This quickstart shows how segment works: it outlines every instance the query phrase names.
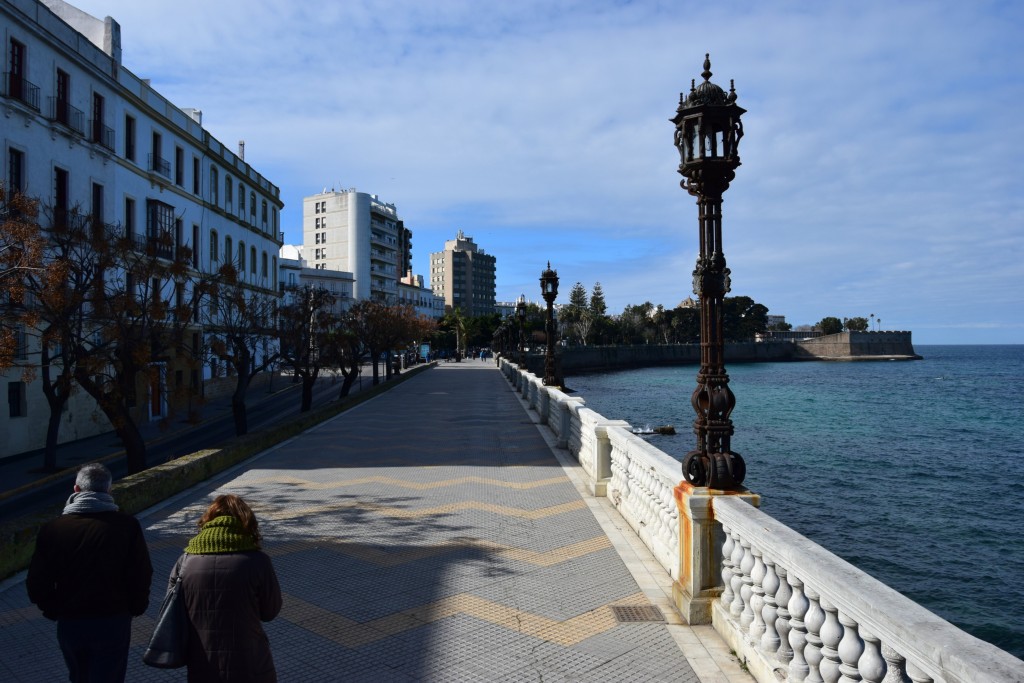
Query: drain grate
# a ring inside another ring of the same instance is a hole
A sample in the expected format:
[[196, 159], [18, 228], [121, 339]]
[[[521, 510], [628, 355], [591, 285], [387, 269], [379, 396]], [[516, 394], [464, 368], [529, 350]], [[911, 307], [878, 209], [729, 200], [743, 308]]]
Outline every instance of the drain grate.
[[647, 605], [643, 606], [611, 606], [615, 618], [619, 623], [630, 622], [664, 622], [665, 620], [663, 615], [659, 608], [653, 605]]

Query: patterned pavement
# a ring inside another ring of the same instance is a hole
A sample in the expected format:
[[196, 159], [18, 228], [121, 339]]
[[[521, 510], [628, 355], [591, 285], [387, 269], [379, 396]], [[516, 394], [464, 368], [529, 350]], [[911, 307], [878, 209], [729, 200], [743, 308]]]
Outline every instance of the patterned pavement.
[[[141, 652], [153, 626], [169, 572], [210, 499], [221, 492], [241, 495], [255, 508], [285, 595], [283, 613], [266, 627], [281, 681], [663, 681], [732, 683], [750, 680], [710, 627], [685, 627], [671, 607], [671, 582], [604, 501], [587, 496], [573, 466], [555, 450], [493, 363], [443, 364], [141, 515], [156, 570], [149, 612], [134, 621], [128, 681], [182, 681], [186, 672], [153, 670], [141, 664]], [[66, 681], [53, 626], [26, 599], [22, 575], [0, 584], [0, 681]]]

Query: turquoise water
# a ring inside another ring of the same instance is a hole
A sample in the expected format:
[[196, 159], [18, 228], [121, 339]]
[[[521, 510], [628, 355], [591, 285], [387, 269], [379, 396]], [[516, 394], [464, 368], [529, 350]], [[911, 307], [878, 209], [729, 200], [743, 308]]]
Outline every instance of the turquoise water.
[[[1024, 346], [918, 346], [924, 361], [839, 363], [831, 362], [733, 364], [727, 368], [738, 405], [732, 415], [736, 432], [732, 446], [747, 462], [746, 486], [763, 495], [762, 510], [972, 634], [1024, 659], [1024, 508], [1020, 488], [1024, 475]], [[648, 437], [655, 446], [680, 459], [694, 444], [689, 396], [695, 385], [696, 365], [573, 376], [565, 381], [590, 407], [608, 418], [627, 420], [634, 426], [673, 424], [680, 434], [672, 437]]]

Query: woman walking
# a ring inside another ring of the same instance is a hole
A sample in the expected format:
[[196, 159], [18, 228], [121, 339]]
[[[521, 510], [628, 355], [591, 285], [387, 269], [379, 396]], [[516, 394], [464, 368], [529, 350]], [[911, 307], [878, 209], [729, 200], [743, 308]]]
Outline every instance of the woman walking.
[[180, 571], [184, 598], [190, 620], [187, 666], [189, 683], [275, 683], [277, 679], [268, 639], [261, 624], [276, 618], [282, 606], [280, 587], [269, 556], [260, 550], [261, 538], [256, 518], [249, 505], [236, 495], [222, 495], [217, 497], [199, 520], [200, 532], [191, 539], [172, 572], [171, 579]]

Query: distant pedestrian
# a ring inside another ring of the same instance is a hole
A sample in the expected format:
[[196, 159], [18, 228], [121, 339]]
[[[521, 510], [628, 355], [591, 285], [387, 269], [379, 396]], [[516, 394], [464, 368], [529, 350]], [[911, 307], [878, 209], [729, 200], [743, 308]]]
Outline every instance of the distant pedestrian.
[[117, 682], [125, 679], [130, 642], [132, 617], [142, 615], [147, 608], [153, 570], [140, 523], [133, 517], [119, 511], [111, 495], [112, 475], [102, 464], [92, 463], [79, 468], [74, 489], [60, 517], [45, 524], [39, 532], [26, 583], [29, 599], [41, 609], [44, 617], [57, 621], [57, 636], [72, 682]]
[[277, 679], [268, 639], [261, 624], [273, 620], [281, 610], [282, 598], [278, 580], [269, 556], [260, 550], [262, 540], [255, 515], [247, 503], [237, 496], [228, 494], [216, 498], [199, 520], [200, 532], [191, 539], [171, 574], [172, 579], [180, 570], [184, 597], [191, 624], [187, 661], [188, 679], [191, 683], [274, 683]]

